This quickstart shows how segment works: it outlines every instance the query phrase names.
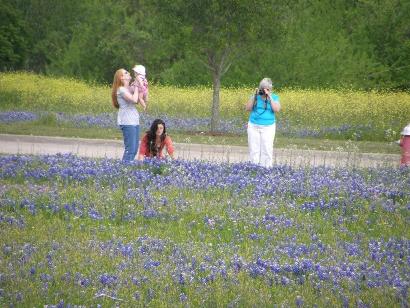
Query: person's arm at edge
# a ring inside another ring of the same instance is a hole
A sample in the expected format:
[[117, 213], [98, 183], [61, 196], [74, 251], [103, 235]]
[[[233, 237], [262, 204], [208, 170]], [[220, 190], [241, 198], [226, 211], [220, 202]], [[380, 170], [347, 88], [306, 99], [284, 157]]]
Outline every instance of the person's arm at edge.
[[145, 134], [141, 140], [139, 147], [138, 155], [137, 156], [137, 160], [141, 161], [144, 160], [145, 156], [147, 151], [146, 152], [147, 144], [147, 135]]
[[146, 102], [143, 97], [144, 96], [143, 93], [140, 93], [139, 95], [139, 99], [138, 99], [140, 104], [143, 106], [143, 107], [145, 111], [147, 106]]

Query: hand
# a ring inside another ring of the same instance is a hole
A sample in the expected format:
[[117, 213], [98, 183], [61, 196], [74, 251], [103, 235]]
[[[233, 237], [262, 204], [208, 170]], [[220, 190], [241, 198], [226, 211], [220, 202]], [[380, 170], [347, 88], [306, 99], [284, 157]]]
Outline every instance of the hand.
[[142, 86], [142, 80], [140, 76], [138, 74], [136, 77], [136, 79], [135, 79], [139, 86]]

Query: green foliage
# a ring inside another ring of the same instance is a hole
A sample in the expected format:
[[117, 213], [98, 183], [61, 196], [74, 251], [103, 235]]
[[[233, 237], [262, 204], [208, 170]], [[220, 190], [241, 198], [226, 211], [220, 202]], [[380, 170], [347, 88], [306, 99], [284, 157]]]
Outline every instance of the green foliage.
[[144, 41], [150, 36], [142, 28], [135, 25], [143, 24], [138, 15], [128, 14], [123, 6], [118, 3], [102, 2], [97, 7], [94, 3], [86, 2], [83, 6], [87, 13], [84, 17], [87, 21], [78, 25], [74, 30], [70, 41], [61, 57], [55, 60], [50, 67], [49, 71], [54, 73], [76, 77], [87, 80], [100, 82], [111, 81], [114, 73], [118, 68], [123, 67], [128, 68], [138, 62], [143, 62], [143, 47]]
[[209, 85], [215, 82], [215, 72], [224, 77], [221, 81], [222, 86], [253, 86], [264, 76], [270, 76], [278, 87], [323, 88], [349, 87], [356, 89], [409, 89], [410, 64], [410, 2], [397, 0], [379, 1], [365, 1], [319, 0], [286, 2], [273, 0], [263, 1], [222, 1], [218, 0], [194, 1], [129, 1], [67, 0], [54, 1], [46, 0], [16, 0], [14, 7], [3, 1], [1, 5], [0, 56], [0, 70], [26, 69], [47, 74], [68, 76], [101, 83], [111, 83], [114, 71], [120, 67], [129, 68], [138, 62], [147, 66], [149, 80], [170, 85]]
[[361, 35], [365, 32], [368, 40], [372, 46], [372, 50], [377, 61], [383, 65], [385, 69], [374, 70], [369, 72], [368, 78], [378, 80], [382, 83], [382, 86], [387, 86], [393, 88], [406, 89], [410, 89], [410, 34], [410, 1], [389, 0], [387, 1], [362, 1], [358, 7], [358, 15], [360, 19], [359, 26], [364, 27], [365, 30], [360, 33]]
[[25, 22], [20, 11], [16, 10], [12, 5], [4, 1], [0, 2], [0, 70], [2, 71], [12, 69], [19, 69], [23, 68], [24, 62], [26, 57], [27, 49], [25, 26]]
[[43, 125], [52, 126], [56, 126], [57, 124], [57, 118], [55, 113], [47, 113], [43, 115], [42, 115], [38, 121], [37, 122], [38, 124]]
[[247, 46], [252, 45], [256, 38], [256, 33], [263, 29], [263, 24], [253, 22], [263, 13], [262, 1], [207, 0], [198, 2], [173, 2], [153, 1], [153, 6], [157, 8], [162, 17], [161, 22], [166, 37], [172, 37], [176, 33], [185, 34], [184, 41], [188, 43], [186, 51], [192, 53], [206, 68], [212, 77], [213, 91], [213, 97], [211, 111], [211, 130], [216, 131], [219, 123], [220, 113], [219, 94], [222, 76], [227, 72], [240, 53], [244, 52]]
[[33, 0], [17, 0], [15, 7], [19, 9], [24, 17], [27, 27], [26, 26], [27, 34], [26, 39], [29, 43], [29, 49], [26, 69], [46, 73], [55, 60], [60, 58], [65, 51], [71, 39], [74, 27], [87, 21], [83, 17], [85, 12], [82, 5], [83, 1], [79, 0], [63, 0], [55, 1]]

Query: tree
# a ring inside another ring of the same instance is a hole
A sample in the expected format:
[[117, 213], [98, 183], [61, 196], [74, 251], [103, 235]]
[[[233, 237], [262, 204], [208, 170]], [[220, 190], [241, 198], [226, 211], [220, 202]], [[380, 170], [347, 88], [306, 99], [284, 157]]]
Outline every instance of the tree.
[[56, 1], [50, 0], [16, 0], [12, 4], [21, 11], [26, 25], [27, 34], [25, 40], [29, 45], [27, 61], [25, 68], [37, 72], [47, 72], [50, 64], [59, 59], [65, 51], [72, 37], [73, 28], [78, 24], [85, 22], [84, 17], [84, 10], [82, 4], [85, 0], [60, 0]]
[[176, 35], [183, 39], [178, 42], [180, 47], [184, 49], [186, 54], [192, 53], [197, 56], [210, 73], [212, 77], [213, 91], [211, 114], [211, 132], [218, 131], [219, 119], [219, 95], [221, 84], [221, 79], [231, 66], [233, 62], [250, 48], [259, 35], [260, 29], [268, 27], [260, 18], [264, 12], [273, 8], [268, 5], [268, 1], [209, 0], [193, 1], [167, 1], [157, 0], [152, 2], [155, 8], [161, 15], [159, 21], [162, 28], [164, 37], [172, 39]]
[[275, 48], [267, 48], [263, 50], [267, 65], [272, 71], [272, 76], [278, 75], [274, 80], [280, 84], [309, 88], [322, 87], [326, 88], [339, 86], [363, 88], [371, 87], [375, 81], [368, 81], [366, 77], [369, 71], [384, 69], [368, 51], [370, 46], [367, 42], [365, 33], [353, 36], [351, 32], [356, 30], [357, 17], [354, 6], [345, 0], [310, 0], [308, 1], [294, 1], [289, 3], [282, 15], [282, 23], [283, 31], [276, 43]]
[[10, 4], [6, 2], [1, 2], [0, 5], [0, 70], [17, 69], [22, 68], [26, 57], [27, 51], [25, 24], [21, 12], [16, 9]]
[[390, 0], [387, 1], [362, 1], [358, 7], [358, 15], [360, 19], [360, 23], [365, 29], [367, 35], [366, 39], [373, 45], [371, 51], [380, 63], [384, 65], [383, 69], [373, 71], [369, 72], [368, 79], [382, 79], [381, 87], [387, 88], [404, 89], [410, 89], [410, 1]]

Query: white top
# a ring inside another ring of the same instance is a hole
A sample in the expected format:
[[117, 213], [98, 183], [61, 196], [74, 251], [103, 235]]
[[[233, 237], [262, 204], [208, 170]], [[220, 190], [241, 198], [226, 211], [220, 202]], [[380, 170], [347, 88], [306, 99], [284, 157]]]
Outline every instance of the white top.
[[408, 124], [405, 128], [404, 126], [403, 132], [402, 130], [401, 135], [408, 136], [410, 136], [410, 124]]
[[119, 106], [119, 109], [117, 119], [117, 124], [120, 125], [139, 125], [139, 114], [136, 108], [136, 104], [127, 100], [123, 97], [125, 92], [130, 92], [124, 87], [119, 87], [117, 91], [117, 98]]

